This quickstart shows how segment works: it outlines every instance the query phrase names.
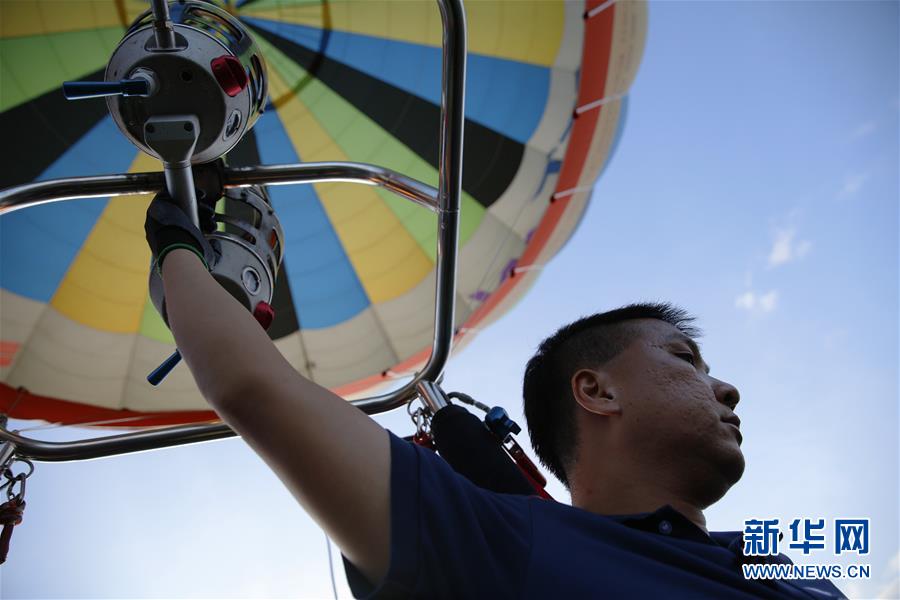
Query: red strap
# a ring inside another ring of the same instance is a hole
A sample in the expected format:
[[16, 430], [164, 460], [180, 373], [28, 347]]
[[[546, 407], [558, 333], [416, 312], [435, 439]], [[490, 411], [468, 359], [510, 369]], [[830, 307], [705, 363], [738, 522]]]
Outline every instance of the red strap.
[[422, 432], [418, 432], [412, 436], [412, 441], [416, 444], [426, 448], [433, 451], [436, 451], [434, 440], [430, 433]]
[[553, 500], [552, 496], [545, 490], [547, 484], [546, 480], [537, 468], [514, 439], [510, 439], [510, 447], [506, 449], [519, 468], [521, 472], [526, 478], [535, 490], [537, 495], [544, 499]]
[[0, 536], [0, 564], [4, 563], [8, 553], [10, 540], [14, 526], [22, 522], [22, 516], [25, 506], [24, 500], [14, 499], [0, 505], [0, 523], [3, 527]]

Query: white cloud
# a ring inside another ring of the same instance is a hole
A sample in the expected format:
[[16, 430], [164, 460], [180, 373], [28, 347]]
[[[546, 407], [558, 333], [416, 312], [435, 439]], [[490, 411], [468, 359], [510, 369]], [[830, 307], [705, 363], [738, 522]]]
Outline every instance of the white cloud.
[[843, 587], [842, 591], [851, 599], [864, 598], [864, 586], [857, 580], [850, 580], [846, 582], [846, 587]]
[[768, 313], [773, 311], [777, 307], [778, 294], [777, 290], [771, 290], [764, 294], [758, 293], [751, 290], [739, 295], [735, 300], [735, 307], [741, 309], [756, 313]]
[[877, 594], [877, 598], [887, 600], [892, 600], [900, 597], [900, 578], [895, 577], [894, 581], [883, 587]]
[[772, 290], [767, 293], [763, 295], [759, 296], [758, 300], [760, 309], [764, 312], [770, 312], [774, 310], [776, 306], [778, 295], [777, 290]]
[[851, 134], [853, 138], [858, 138], [866, 136], [874, 132], [877, 128], [877, 124], [875, 120], [870, 120], [860, 124], [855, 128]]
[[888, 573], [891, 580], [878, 591], [877, 598], [882, 599], [893, 599], [900, 598], [900, 551], [890, 559], [888, 566]]
[[768, 264], [770, 268], [801, 258], [808, 254], [813, 244], [807, 240], [803, 240], [795, 241], [796, 231], [792, 228], [789, 229], [779, 230], [776, 234], [775, 240], [769, 255]]
[[755, 307], [756, 300], [755, 296], [753, 292], [749, 291], [737, 297], [735, 301], [735, 306], [738, 308], [742, 308], [747, 310], [751, 310]]
[[842, 186], [838, 193], [838, 197], [847, 197], [855, 195], [860, 191], [870, 177], [869, 172], [861, 172], [863, 173], [848, 174], [845, 178]]

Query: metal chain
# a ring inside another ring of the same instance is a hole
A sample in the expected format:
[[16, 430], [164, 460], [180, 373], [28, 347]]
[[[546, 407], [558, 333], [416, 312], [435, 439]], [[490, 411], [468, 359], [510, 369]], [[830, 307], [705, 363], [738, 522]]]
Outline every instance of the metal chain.
[[[0, 491], [6, 489], [7, 496], [8, 500], [13, 500], [20, 501], [24, 499], [26, 483], [27, 478], [31, 476], [34, 471], [34, 466], [32, 462], [26, 458], [13, 456], [3, 468], [2, 474], [7, 480], [4, 484], [0, 485]], [[17, 462], [27, 465], [28, 470], [14, 475], [12, 469], [13, 465]], [[20, 483], [18, 492], [15, 491], [16, 483]]]
[[430, 435], [431, 431], [431, 411], [420, 405], [413, 409], [413, 404], [417, 399], [412, 399], [407, 405], [407, 411], [413, 423], [416, 427], [416, 435]]

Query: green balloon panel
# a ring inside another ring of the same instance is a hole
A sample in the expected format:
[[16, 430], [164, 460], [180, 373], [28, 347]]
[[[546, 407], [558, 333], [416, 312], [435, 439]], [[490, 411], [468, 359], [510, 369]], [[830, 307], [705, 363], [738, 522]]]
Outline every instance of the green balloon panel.
[[[593, 186], [621, 136], [629, 88], [640, 62], [646, 30], [646, 7], [642, 2], [482, 1], [467, 3], [468, 46], [466, 110], [455, 350], [520, 299], [577, 226]], [[146, 294], [149, 253], [142, 233], [148, 195], [69, 201], [19, 210], [0, 219], [0, 410], [12, 416], [62, 422], [113, 421], [121, 426], [189, 422], [214, 418], [185, 367], [178, 368], [156, 389], [144, 379], [174, 348], [174, 341]], [[256, 126], [227, 157], [232, 165], [351, 161], [381, 164], [437, 187], [441, 72], [441, 18], [435, 1], [261, 1], [219, 3], [243, 21], [255, 36], [268, 67], [271, 98]], [[342, 183], [271, 187], [270, 196], [285, 229], [285, 258], [273, 302], [277, 315], [269, 334], [290, 363], [303, 375], [349, 398], [363, 396], [413, 372], [427, 360], [432, 343], [437, 227], [436, 215], [378, 188]], [[115, 127], [102, 101], [65, 102], [60, 91], [62, 81], [102, 79], [104, 65], [130, 22], [149, 6], [133, 0], [0, 2], [0, 125], [6, 134], [0, 188], [56, 177], [160, 170], [159, 163], [137, 151]]]

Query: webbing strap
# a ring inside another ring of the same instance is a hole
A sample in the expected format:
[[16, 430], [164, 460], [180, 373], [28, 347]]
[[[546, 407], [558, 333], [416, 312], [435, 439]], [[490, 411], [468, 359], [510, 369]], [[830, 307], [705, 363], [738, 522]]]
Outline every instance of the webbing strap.
[[2, 525], [2, 532], [0, 532], [0, 564], [4, 563], [7, 557], [11, 537], [14, 526], [21, 523], [25, 504], [24, 500], [15, 498], [0, 505], [0, 525]]

